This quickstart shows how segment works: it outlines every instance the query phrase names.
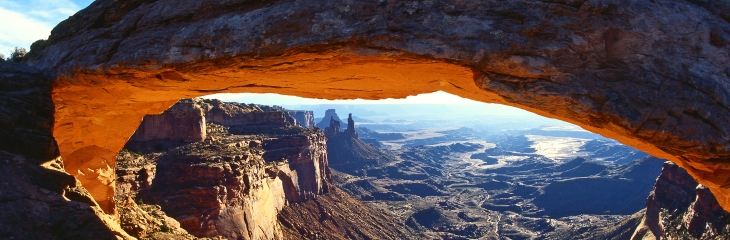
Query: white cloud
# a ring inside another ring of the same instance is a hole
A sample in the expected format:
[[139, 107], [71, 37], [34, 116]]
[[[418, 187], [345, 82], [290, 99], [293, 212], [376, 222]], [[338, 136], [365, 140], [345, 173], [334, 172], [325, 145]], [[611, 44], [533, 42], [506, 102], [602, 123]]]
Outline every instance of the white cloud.
[[50, 34], [51, 29], [56, 26], [59, 22], [66, 19], [78, 11], [81, 8], [73, 2], [66, 0], [0, 0], [0, 15], [4, 24], [0, 24], [0, 53], [7, 55], [16, 47], [23, 47], [29, 50], [31, 44], [40, 39], [46, 39]]
[[50, 33], [52, 26], [47, 23], [39, 21], [17, 12], [14, 12], [0, 7], [0, 16], [4, 16], [4, 21], [11, 24], [4, 24], [0, 25], [0, 52], [7, 54], [15, 47], [24, 47], [29, 50], [30, 44], [40, 39], [46, 39]]

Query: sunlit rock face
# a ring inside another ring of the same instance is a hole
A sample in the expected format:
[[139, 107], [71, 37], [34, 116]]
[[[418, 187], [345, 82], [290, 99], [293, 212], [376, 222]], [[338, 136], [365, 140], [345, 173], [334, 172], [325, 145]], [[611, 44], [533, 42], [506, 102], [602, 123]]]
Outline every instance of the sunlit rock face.
[[204, 100], [206, 109], [205, 116], [207, 121], [222, 125], [238, 128], [238, 131], [256, 131], [260, 128], [276, 128], [296, 125], [296, 120], [288, 112], [267, 106], [253, 104], [225, 103], [215, 98], [210, 100]]
[[157, 140], [165, 140], [189, 142], [203, 141], [206, 137], [206, 126], [205, 111], [202, 107], [203, 103], [201, 99], [193, 98], [195, 99], [184, 99], [180, 101], [167, 110], [162, 114], [145, 116], [140, 126], [131, 137], [129, 141], [137, 141], [141, 142]]
[[663, 167], [661, 175], [658, 177], [654, 188], [646, 202], [646, 213], [641, 223], [634, 232], [632, 239], [727, 239], [730, 220], [730, 215], [719, 204], [707, 187], [700, 185], [683, 169], [674, 164], [666, 162]]
[[727, 161], [730, 151], [728, 46], [730, 26], [726, 20], [726, 5], [693, 1], [543, 1], [533, 0], [511, 1], [273, 1], [122, 1], [101, 0], [56, 26], [48, 41], [35, 43], [26, 63], [42, 69], [55, 79], [53, 97], [56, 109], [55, 135], [68, 171], [76, 175], [95, 175], [93, 179], [79, 178], [93, 192], [103, 192], [113, 172], [114, 156], [134, 130], [144, 115], [161, 112], [180, 98], [220, 92], [271, 92], [317, 98], [360, 98], [369, 99], [398, 97], [440, 90], [476, 100], [516, 106], [542, 115], [567, 121], [678, 164], [714, 192], [723, 206], [730, 207], [730, 172]]
[[[162, 135], [148, 141], [130, 142], [125, 148], [129, 150], [140, 150], [142, 154], [126, 151], [119, 155], [118, 170], [117, 199], [135, 198], [160, 205], [163, 212], [179, 221], [181, 227], [196, 237], [210, 237], [221, 236], [231, 239], [279, 239], [283, 237], [276, 214], [287, 204], [311, 200], [329, 191], [328, 183], [330, 178], [325, 136], [321, 131], [293, 126], [283, 116], [289, 116], [287, 112], [265, 106], [196, 99], [183, 99], [161, 114], [154, 124], [142, 124], [137, 132], [144, 128], [157, 129], [176, 127], [199, 129], [197, 125], [202, 117], [202, 122], [209, 122], [208, 138], [190, 143], [179, 141], [179, 132], [169, 131], [169, 137]], [[144, 147], [145, 143], [160, 147]], [[246, 130], [247, 134], [233, 132]], [[188, 126], [181, 126], [180, 122], [186, 122]], [[208, 120], [205, 116], [218, 118]]]
[[52, 135], [54, 108], [51, 96], [50, 80], [46, 78], [36, 69], [20, 64], [0, 61], [0, 176], [0, 237], [7, 239], [131, 239], [110, 216], [105, 214], [89, 192], [81, 184], [78, 179], [64, 170], [64, 163], [60, 157], [57, 145]]

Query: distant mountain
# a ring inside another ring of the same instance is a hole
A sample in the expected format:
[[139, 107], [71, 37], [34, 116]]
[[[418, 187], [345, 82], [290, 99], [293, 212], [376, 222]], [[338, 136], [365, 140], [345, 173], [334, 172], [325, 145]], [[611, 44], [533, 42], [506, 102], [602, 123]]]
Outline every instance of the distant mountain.
[[321, 129], [324, 129], [330, 125], [330, 120], [332, 119], [339, 122], [340, 124], [340, 128], [345, 128], [346, 126], [339, 117], [336, 112], [335, 109], [330, 109], [326, 110], [325, 115], [322, 119], [320, 119], [322, 120], [315, 125]]
[[329, 166], [334, 169], [346, 173], [356, 175], [363, 175], [365, 170], [376, 166], [380, 166], [387, 162], [391, 162], [396, 160], [395, 156], [370, 144], [364, 142], [358, 138], [358, 134], [354, 127], [354, 122], [351, 116], [348, 120], [347, 129], [343, 132], [339, 131], [339, 122], [335, 121], [330, 122], [329, 126], [325, 128], [325, 134], [327, 137], [327, 150], [329, 161]]

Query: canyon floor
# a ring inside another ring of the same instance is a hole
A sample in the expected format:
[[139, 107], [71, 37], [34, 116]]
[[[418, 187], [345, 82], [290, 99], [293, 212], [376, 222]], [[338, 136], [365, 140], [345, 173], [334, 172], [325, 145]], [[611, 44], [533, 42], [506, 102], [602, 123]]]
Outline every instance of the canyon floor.
[[[336, 185], [375, 208], [391, 212], [410, 227], [433, 239], [562, 239], [594, 237], [605, 238], [631, 235], [642, 215], [637, 213], [646, 207], [645, 203], [662, 168], [663, 161], [616, 142], [566, 124], [532, 126], [525, 124], [517, 129], [499, 129], [477, 130], [472, 128], [451, 126], [439, 120], [423, 121], [396, 120], [376, 121], [363, 118], [364, 124], [357, 128], [360, 140], [381, 148], [387, 162], [358, 169], [338, 167], [337, 158], [330, 154], [330, 165], [333, 170], [333, 179]], [[604, 228], [617, 225], [633, 225], [608, 231]]]
[[[395, 141], [383, 141], [384, 146], [420, 144], [407, 148], [391, 150], [397, 160], [388, 164], [349, 174], [340, 172], [334, 174], [335, 183], [350, 193], [359, 197], [375, 207], [387, 210], [402, 218], [410, 227], [424, 231], [432, 238], [457, 239], [487, 238], [492, 239], [522, 239], [561, 238], [583, 234], [601, 226], [614, 224], [645, 207], [645, 202], [661, 169], [662, 160], [646, 156], [612, 141], [540, 135], [511, 135], [480, 139], [473, 138], [471, 129], [452, 130], [433, 132], [434, 139], [419, 139], [407, 138]], [[557, 141], [562, 149], [546, 146]]]
[[[566, 123], [532, 117], [497, 117], [488, 120], [464, 118], [415, 118], [411, 116], [349, 116], [346, 124], [330, 109], [319, 125], [328, 125], [324, 129], [295, 126], [290, 123], [315, 126], [311, 112], [301, 111], [303, 120], [290, 120], [285, 109], [193, 99], [179, 102], [173, 110], [149, 122], [186, 125], [199, 119], [213, 121], [180, 135], [207, 133], [201, 140], [186, 142], [181, 140], [159, 139], [148, 141], [130, 141], [117, 158], [117, 193], [115, 197], [124, 230], [135, 237], [156, 239], [430, 239], [629, 239], [647, 216], [647, 199], [655, 199], [662, 212], [660, 228], [675, 229], [674, 236], [689, 236], [687, 230], [710, 226], [711, 231], [696, 230], [692, 234], [699, 236], [722, 236], [727, 216], [714, 199], [700, 203], [694, 198], [708, 193], [693, 192], [697, 185], [687, 174], [661, 173], [665, 161]], [[701, 210], [687, 210], [692, 205], [704, 206], [714, 219], [678, 220]], [[154, 135], [165, 128], [143, 123], [145, 127], [133, 140]], [[656, 190], [655, 184], [660, 173], [668, 176], [667, 191]], [[661, 198], [668, 193], [686, 200], [680, 204], [671, 204]], [[680, 186], [673, 182], [692, 182]], [[684, 189], [678, 194], [671, 189]]]

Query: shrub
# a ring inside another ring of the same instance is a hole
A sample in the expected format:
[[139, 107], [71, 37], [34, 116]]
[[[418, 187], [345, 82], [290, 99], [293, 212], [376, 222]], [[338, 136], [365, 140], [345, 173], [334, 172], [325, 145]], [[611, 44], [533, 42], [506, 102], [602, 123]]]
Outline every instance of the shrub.
[[25, 48], [21, 48], [15, 47], [14, 51], [10, 54], [9, 60], [15, 62], [20, 62], [24, 59], [23, 58], [27, 53], [27, 52]]
[[163, 232], [169, 232], [171, 230], [169, 226], [167, 224], [165, 220], [163, 218], [162, 223], [162, 225], [160, 227], [160, 231]]

